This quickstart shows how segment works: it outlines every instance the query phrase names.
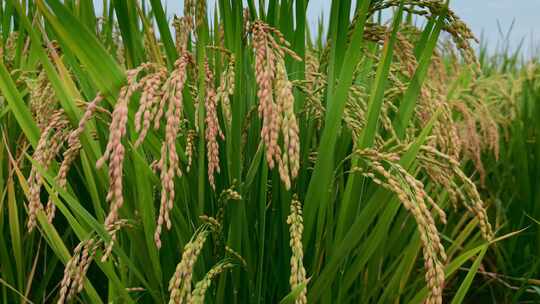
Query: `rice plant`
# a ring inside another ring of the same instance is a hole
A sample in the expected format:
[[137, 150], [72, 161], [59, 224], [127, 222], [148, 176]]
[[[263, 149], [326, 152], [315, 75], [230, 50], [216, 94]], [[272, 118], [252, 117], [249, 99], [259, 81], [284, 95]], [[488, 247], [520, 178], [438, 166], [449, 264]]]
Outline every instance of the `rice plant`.
[[433, 0], [392, 0], [332, 1], [328, 20], [314, 29], [307, 25], [307, 0], [258, 1], [217, 1], [213, 8], [204, 1], [185, 1], [182, 12], [166, 12], [163, 1], [101, 1], [100, 9], [93, 0], [8, 0], [0, 3], [0, 231], [0, 294], [2, 303], [360, 303], [527, 302], [540, 300], [539, 262], [540, 224], [538, 160], [539, 68], [536, 62], [520, 62], [516, 56], [489, 57], [483, 49], [476, 55], [477, 38], [446, 2]]

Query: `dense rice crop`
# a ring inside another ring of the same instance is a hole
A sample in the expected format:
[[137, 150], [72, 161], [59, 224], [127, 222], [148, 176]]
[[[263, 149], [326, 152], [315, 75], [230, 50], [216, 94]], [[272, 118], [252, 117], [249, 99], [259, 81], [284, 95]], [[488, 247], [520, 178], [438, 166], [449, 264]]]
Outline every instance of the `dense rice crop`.
[[185, 9], [170, 21], [160, 1], [104, 1], [100, 12], [91, 0], [8, 0], [0, 3], [0, 226], [0, 298], [3, 303], [136, 303], [429, 303], [529, 302], [540, 301], [540, 194], [540, 143], [537, 139], [540, 129], [540, 66], [511, 54], [475, 56], [475, 36], [444, 1], [422, 0], [332, 1], [329, 21], [312, 30], [306, 21], [307, 0], [259, 1], [217, 1], [214, 10], [203, 1], [184, 1]]

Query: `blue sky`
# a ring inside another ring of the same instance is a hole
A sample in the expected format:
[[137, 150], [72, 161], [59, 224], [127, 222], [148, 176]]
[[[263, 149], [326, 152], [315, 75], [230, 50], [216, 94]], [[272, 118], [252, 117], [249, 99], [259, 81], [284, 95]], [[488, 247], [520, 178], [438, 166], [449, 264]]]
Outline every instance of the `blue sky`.
[[[537, 49], [540, 42], [540, 0], [450, 0], [450, 6], [465, 23], [470, 26], [473, 31], [478, 38], [482, 37], [488, 42], [488, 46], [491, 51], [495, 50], [498, 44], [504, 41], [501, 32], [505, 35], [512, 26], [511, 36], [509, 36], [508, 43], [511, 49], [516, 49], [524, 38], [523, 47], [526, 53], [530, 53], [532, 49]], [[314, 20], [319, 16], [321, 11], [328, 15], [331, 0], [310, 0], [308, 11], [308, 15]]]
[[[513, 29], [510, 36], [509, 43], [510, 47], [514, 49], [519, 45], [520, 41], [524, 38], [524, 49], [528, 54], [532, 50], [531, 43], [536, 50], [540, 44], [540, 0], [450, 0], [450, 7], [470, 26], [477, 37], [483, 36], [489, 43], [489, 49], [494, 50], [499, 42], [503, 41], [499, 30], [498, 23], [504, 34], [506, 33], [514, 21]], [[329, 13], [330, 0], [310, 0], [308, 8], [308, 17], [314, 25], [323, 12], [326, 17]], [[183, 7], [183, 0], [161, 0], [166, 4], [169, 14], [180, 13]], [[213, 7], [214, 0], [208, 0], [209, 7]], [[98, 4], [102, 0], [95, 0]]]
[[540, 0], [451, 0], [451, 6], [457, 13], [473, 30], [479, 38], [482, 34], [489, 43], [491, 48], [494, 48], [496, 43], [502, 39], [498, 29], [498, 22], [503, 30], [505, 34], [514, 22], [510, 38], [509, 43], [512, 48], [516, 48], [522, 39], [524, 39], [524, 51], [529, 52], [533, 49], [537, 50], [540, 43]]

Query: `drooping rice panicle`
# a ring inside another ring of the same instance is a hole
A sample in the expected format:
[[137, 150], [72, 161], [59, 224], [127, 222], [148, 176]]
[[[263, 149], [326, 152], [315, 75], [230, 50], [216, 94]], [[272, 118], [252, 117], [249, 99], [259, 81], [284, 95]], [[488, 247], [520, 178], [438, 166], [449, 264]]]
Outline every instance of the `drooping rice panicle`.
[[[277, 163], [281, 178], [287, 189], [291, 188], [291, 179], [295, 178], [298, 173], [299, 165], [299, 155], [300, 147], [298, 137], [298, 128], [294, 112], [294, 98], [292, 94], [292, 86], [287, 77], [284, 62], [285, 53], [297, 60], [301, 60], [295, 53], [288, 48], [289, 45], [280, 32], [260, 21], [256, 21], [252, 26], [253, 44], [255, 55], [255, 71], [258, 88], [257, 95], [259, 99], [258, 111], [263, 123], [261, 131], [261, 137], [266, 147], [266, 159], [271, 169]], [[283, 153], [278, 141], [281, 133], [284, 142]], [[276, 34], [277, 40], [272, 36]]]
[[206, 122], [205, 131], [206, 143], [207, 147], [208, 169], [208, 178], [211, 186], [215, 191], [215, 180], [214, 176], [215, 172], [220, 173], [219, 156], [219, 145], [217, 139], [218, 135], [223, 140], [225, 139], [218, 120], [217, 111], [217, 99], [214, 84], [213, 74], [206, 62], [205, 67], [206, 92], [205, 103], [205, 124]]
[[230, 268], [234, 267], [234, 264], [227, 262], [221, 262], [211, 268], [202, 280], [196, 283], [195, 287], [192, 292], [190, 299], [187, 303], [192, 304], [201, 304], [205, 303], [205, 299], [207, 291], [210, 285], [215, 278], [220, 274], [224, 272]]
[[193, 267], [198, 258], [204, 244], [208, 235], [208, 231], [204, 230], [197, 232], [192, 240], [185, 245], [180, 263], [176, 266], [176, 270], [170, 280], [168, 289], [170, 294], [169, 303], [172, 304], [190, 303], [191, 300]]
[[[181, 176], [182, 172], [179, 166], [179, 160], [176, 148], [176, 139], [180, 130], [183, 113], [183, 91], [186, 80], [186, 68], [191, 59], [189, 53], [185, 53], [175, 62], [175, 69], [172, 73], [166, 84], [166, 88], [167, 92], [163, 95], [162, 99], [168, 99], [167, 106], [167, 111], [165, 115], [166, 122], [165, 131], [165, 140], [161, 148], [161, 158], [158, 164], [162, 186], [161, 195], [161, 203], [154, 237], [157, 248], [161, 248], [161, 241], [160, 237], [163, 224], [166, 224], [167, 229], [171, 229], [172, 225], [170, 218], [170, 212], [174, 206], [175, 191], [174, 180], [176, 176]], [[155, 119], [158, 120], [160, 115], [158, 114]]]
[[[398, 164], [395, 162], [397, 156], [384, 154], [374, 150], [365, 149], [356, 151], [365, 160], [370, 171], [363, 173], [363, 175], [396, 194], [399, 200], [409, 212], [411, 212], [416, 221], [423, 247], [424, 263], [426, 270], [425, 276], [430, 292], [427, 299], [427, 303], [442, 303], [442, 291], [444, 284], [444, 275], [442, 263], [446, 260], [446, 256], [445, 251], [440, 239], [438, 230], [432, 215], [426, 204], [428, 194], [425, 192], [423, 184], [412, 176]], [[384, 164], [389, 165], [389, 169], [385, 168]], [[442, 212], [441, 208], [435, 211]]]
[[[66, 118], [63, 110], [58, 110], [52, 114], [47, 125], [42, 132], [35, 150], [32, 156], [37, 165], [42, 167], [43, 170], [47, 170], [55, 158], [59, 153], [67, 136], [67, 132], [69, 123]], [[41, 193], [43, 182], [42, 175], [37, 167], [33, 166], [28, 179], [29, 190], [28, 203], [28, 216], [27, 227], [29, 231], [33, 230], [37, 224], [36, 219], [38, 211], [43, 210], [43, 206], [41, 202]], [[46, 212], [50, 221], [51, 221], [54, 215], [54, 207], [48, 204]]]
[[[86, 125], [95, 112], [98, 105], [103, 99], [103, 95], [99, 94], [87, 105], [86, 110], [80, 120], [78, 126], [75, 130], [71, 131], [67, 139], [67, 144], [68, 148], [63, 152], [63, 159], [60, 165], [56, 179], [58, 184], [61, 188], [65, 188], [67, 184], [67, 174], [73, 162], [78, 155], [82, 147], [79, 137], [84, 131]], [[50, 196], [46, 208], [49, 222], [52, 222], [55, 215], [55, 210], [56, 208]]]

